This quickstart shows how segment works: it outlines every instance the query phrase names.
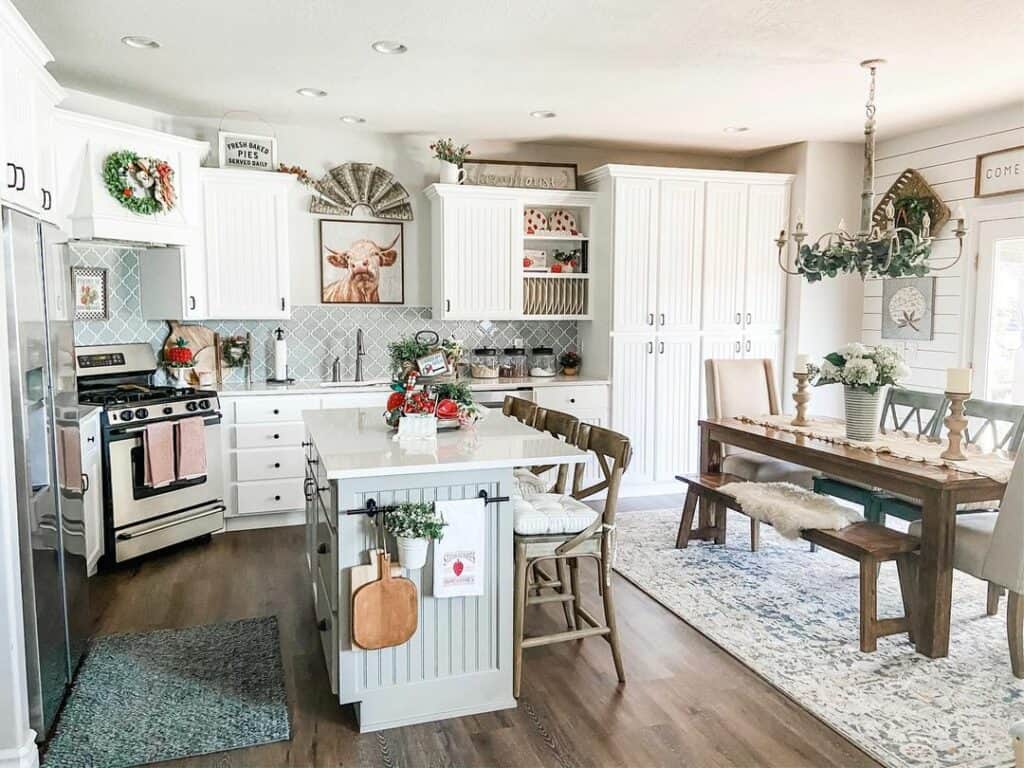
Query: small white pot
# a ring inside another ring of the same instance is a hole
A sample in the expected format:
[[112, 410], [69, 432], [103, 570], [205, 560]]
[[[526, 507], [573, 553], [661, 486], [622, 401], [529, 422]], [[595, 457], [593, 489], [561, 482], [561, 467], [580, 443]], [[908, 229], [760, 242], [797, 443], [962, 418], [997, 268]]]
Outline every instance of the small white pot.
[[848, 386], [844, 386], [845, 396], [846, 435], [849, 440], [870, 441], [877, 437], [880, 413], [881, 389], [871, 392], [864, 389]]
[[423, 568], [426, 563], [427, 554], [430, 542], [429, 538], [414, 538], [396, 537], [400, 565], [404, 568], [414, 570]]
[[453, 163], [445, 161], [440, 161], [440, 182], [448, 184], [461, 184], [465, 180], [466, 174], [465, 169], [460, 167]]

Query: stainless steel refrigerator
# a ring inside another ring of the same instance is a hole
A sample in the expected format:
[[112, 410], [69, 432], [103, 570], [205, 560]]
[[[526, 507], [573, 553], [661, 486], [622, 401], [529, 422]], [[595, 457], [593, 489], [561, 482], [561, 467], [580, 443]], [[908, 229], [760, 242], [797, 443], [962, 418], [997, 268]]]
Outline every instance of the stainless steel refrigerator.
[[10, 208], [2, 209], [2, 251], [6, 290], [6, 301], [12, 401], [13, 431], [29, 698], [32, 725], [41, 741], [48, 733], [82, 655], [89, 632], [89, 618], [83, 508], [83, 484], [79, 441], [70, 280], [66, 239], [56, 228]]

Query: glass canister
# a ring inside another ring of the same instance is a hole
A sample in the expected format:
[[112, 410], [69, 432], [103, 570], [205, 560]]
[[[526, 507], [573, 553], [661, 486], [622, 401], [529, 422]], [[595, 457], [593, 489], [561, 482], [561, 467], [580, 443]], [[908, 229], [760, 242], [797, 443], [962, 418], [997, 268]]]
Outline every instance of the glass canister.
[[473, 355], [470, 367], [472, 377], [484, 379], [498, 378], [500, 374], [499, 367], [498, 349], [491, 347], [481, 347], [473, 350]]
[[530, 362], [529, 375], [533, 377], [552, 377], [556, 375], [557, 371], [557, 361], [552, 347], [533, 347]]
[[508, 347], [503, 350], [503, 354], [500, 369], [501, 378], [525, 378], [528, 374], [528, 360], [525, 348], [519, 347]]

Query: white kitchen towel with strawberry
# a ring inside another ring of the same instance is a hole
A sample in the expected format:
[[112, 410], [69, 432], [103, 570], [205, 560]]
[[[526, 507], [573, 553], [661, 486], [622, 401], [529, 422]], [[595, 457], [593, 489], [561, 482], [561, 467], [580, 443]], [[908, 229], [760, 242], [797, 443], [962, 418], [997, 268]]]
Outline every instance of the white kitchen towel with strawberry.
[[446, 598], [460, 596], [474, 596], [483, 594], [486, 562], [485, 551], [485, 506], [482, 497], [463, 500], [435, 502], [435, 510], [447, 524], [443, 529], [443, 537], [434, 543], [433, 597]]

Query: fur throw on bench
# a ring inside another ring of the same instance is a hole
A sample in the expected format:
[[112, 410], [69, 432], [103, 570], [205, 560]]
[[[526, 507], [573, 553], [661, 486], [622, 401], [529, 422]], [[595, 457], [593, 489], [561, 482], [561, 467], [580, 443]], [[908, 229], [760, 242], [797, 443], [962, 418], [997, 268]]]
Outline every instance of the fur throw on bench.
[[801, 530], [808, 529], [840, 530], [855, 522], [863, 521], [863, 517], [852, 509], [840, 504], [830, 497], [818, 494], [790, 483], [780, 482], [763, 483], [751, 482], [734, 482], [719, 487], [720, 492], [734, 497], [742, 508], [743, 512], [752, 518], [771, 524], [782, 536], [792, 539], [799, 538]]

